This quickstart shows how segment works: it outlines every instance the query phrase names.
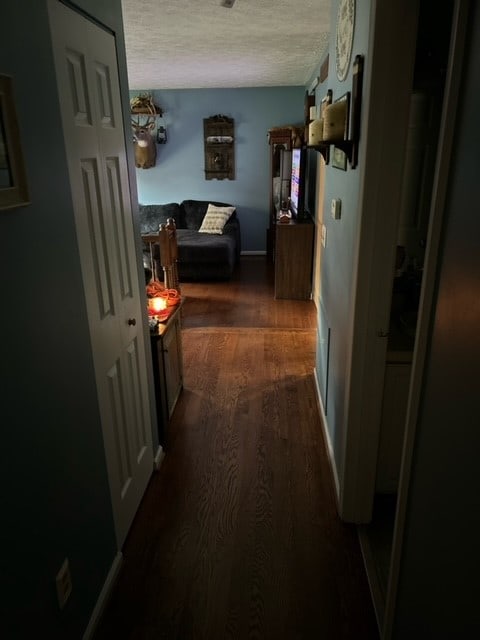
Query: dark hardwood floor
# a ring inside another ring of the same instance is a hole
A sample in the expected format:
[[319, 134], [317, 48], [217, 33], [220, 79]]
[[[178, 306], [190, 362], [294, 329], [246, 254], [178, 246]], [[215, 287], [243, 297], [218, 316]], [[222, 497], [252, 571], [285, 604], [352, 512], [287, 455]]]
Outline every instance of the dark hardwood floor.
[[186, 298], [183, 317], [184, 387], [169, 428], [167, 453], [160, 470], [153, 476], [124, 547], [124, 563], [119, 579], [95, 634], [95, 640], [351, 640], [378, 640], [375, 618], [355, 527], [342, 523], [337, 516], [333, 483], [324, 445], [314, 383], [316, 309], [312, 301], [274, 300], [271, 268], [264, 257], [244, 257], [233, 280], [227, 283], [182, 283], [182, 293]]

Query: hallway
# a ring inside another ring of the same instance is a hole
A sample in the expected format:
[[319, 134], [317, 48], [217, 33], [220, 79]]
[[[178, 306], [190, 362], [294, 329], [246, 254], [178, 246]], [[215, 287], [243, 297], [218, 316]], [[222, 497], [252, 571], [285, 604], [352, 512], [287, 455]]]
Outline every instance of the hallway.
[[317, 405], [314, 379], [316, 310], [312, 301], [273, 300], [272, 270], [263, 257], [244, 257], [232, 282], [182, 283], [182, 293], [186, 298], [183, 315], [184, 388], [169, 427], [166, 456], [159, 472], [154, 473], [125, 545], [123, 568], [94, 640], [248, 640], [377, 640], [378, 632], [355, 527], [342, 523], [337, 516], [332, 476], [327, 459]]

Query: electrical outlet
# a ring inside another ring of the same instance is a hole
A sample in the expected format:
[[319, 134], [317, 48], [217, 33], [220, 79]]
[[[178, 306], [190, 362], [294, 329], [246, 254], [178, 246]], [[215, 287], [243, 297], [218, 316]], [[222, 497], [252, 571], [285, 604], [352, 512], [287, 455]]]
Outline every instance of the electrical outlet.
[[57, 596], [58, 602], [60, 609], [63, 609], [71, 594], [72, 590], [72, 583], [70, 571], [68, 558], [65, 559], [61, 567], [56, 576], [56, 584]]

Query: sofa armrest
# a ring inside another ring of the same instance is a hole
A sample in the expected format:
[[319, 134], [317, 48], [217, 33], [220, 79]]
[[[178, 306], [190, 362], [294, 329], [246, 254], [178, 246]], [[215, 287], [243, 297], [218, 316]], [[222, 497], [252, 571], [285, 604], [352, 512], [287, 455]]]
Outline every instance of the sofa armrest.
[[241, 236], [240, 223], [234, 211], [234, 213], [225, 225], [223, 230], [223, 234], [231, 235], [235, 238], [236, 254], [236, 258], [237, 262], [239, 261], [241, 252]]

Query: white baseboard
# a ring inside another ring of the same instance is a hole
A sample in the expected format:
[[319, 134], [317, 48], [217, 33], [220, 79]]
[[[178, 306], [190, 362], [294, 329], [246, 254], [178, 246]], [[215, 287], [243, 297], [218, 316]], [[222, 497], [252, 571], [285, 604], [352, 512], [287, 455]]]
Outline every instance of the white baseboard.
[[154, 458], [154, 469], [158, 471], [160, 468], [163, 461], [165, 457], [165, 453], [161, 445], [159, 445], [156, 454]]
[[111, 566], [101, 591], [94, 608], [88, 624], [83, 636], [83, 640], [90, 640], [93, 636], [95, 630], [107, 603], [118, 576], [123, 560], [123, 554], [119, 551], [116, 555]]
[[317, 400], [322, 420], [322, 427], [327, 447], [327, 452], [334, 481], [337, 503], [338, 506], [340, 503], [340, 486], [337, 468], [334, 455], [332, 443], [327, 425], [327, 421], [321, 396], [316, 368], [314, 368], [314, 376]]
[[385, 596], [380, 585], [381, 581], [378, 574], [377, 564], [376, 564], [368, 533], [368, 527], [365, 525], [357, 525], [357, 531], [366, 573], [379, 630], [381, 632], [383, 625], [385, 610]]
[[266, 251], [241, 251], [241, 256], [255, 256], [259, 255], [264, 256], [266, 255]]
[[[83, 636], [83, 640], [89, 640], [91, 639], [108, 600], [113, 587], [117, 579], [120, 568], [123, 561], [123, 554], [119, 551], [115, 557], [104, 584], [86, 629]], [[154, 467], [158, 472], [165, 457], [165, 453], [161, 445], [159, 445], [154, 460]]]

